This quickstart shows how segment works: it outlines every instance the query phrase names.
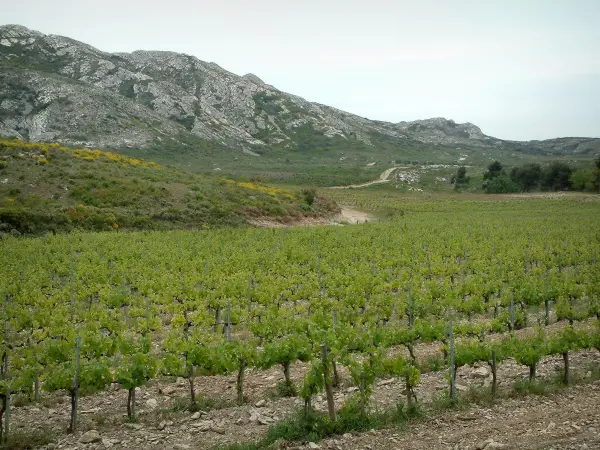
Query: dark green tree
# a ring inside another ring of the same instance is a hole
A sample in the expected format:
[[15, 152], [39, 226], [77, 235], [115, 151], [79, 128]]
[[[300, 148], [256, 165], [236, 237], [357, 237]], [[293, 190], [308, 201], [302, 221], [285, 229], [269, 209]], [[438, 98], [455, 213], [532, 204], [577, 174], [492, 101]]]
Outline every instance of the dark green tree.
[[484, 183], [484, 188], [487, 193], [496, 193], [500, 194], [505, 193], [513, 193], [518, 192], [521, 190], [519, 185], [512, 180], [509, 175], [504, 172], [498, 176], [490, 180], [486, 180]]
[[457, 172], [451, 179], [451, 184], [457, 189], [463, 186], [468, 184], [470, 180], [470, 177], [466, 175], [466, 168], [465, 166], [461, 166], [457, 171]]
[[490, 180], [500, 176], [503, 171], [503, 168], [502, 164], [498, 161], [494, 161], [488, 166], [488, 170], [484, 173], [483, 178], [485, 180]]
[[557, 191], [562, 191], [570, 189], [572, 186], [570, 178], [573, 171], [569, 165], [563, 162], [558, 161], [552, 163], [542, 171], [542, 188], [546, 190]]
[[519, 166], [512, 168], [510, 176], [511, 180], [520, 186], [522, 191], [528, 192], [539, 187], [540, 180], [542, 175], [542, 170], [540, 165], [536, 163], [531, 163]]

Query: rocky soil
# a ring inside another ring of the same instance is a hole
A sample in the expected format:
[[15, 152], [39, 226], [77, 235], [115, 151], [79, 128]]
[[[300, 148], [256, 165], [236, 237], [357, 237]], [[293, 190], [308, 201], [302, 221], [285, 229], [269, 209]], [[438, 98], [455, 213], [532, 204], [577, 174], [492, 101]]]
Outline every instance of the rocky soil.
[[[205, 409], [192, 413], [185, 410], [189, 393], [187, 380], [159, 379], [137, 390], [138, 423], [129, 423], [126, 416], [127, 393], [115, 385], [107, 391], [80, 399], [80, 429], [73, 435], [65, 434], [69, 418], [69, 398], [65, 395], [45, 394], [39, 404], [16, 407], [12, 413], [13, 429], [29, 430], [51, 428], [60, 439], [46, 448], [76, 449], [130, 448], [134, 446], [151, 449], [207, 449], [219, 444], [256, 440], [265, 435], [269, 425], [289, 415], [302, 406], [300, 399], [275, 396], [277, 382], [284, 380], [281, 367], [266, 371], [249, 370], [245, 381], [246, 405], [235, 405], [235, 376], [221, 377], [197, 377], [196, 390]], [[596, 381], [600, 367], [600, 353], [596, 351], [581, 351], [571, 355], [571, 364], [580, 384], [548, 396], [518, 396], [513, 389], [513, 383], [528, 378], [528, 369], [512, 360], [505, 361], [498, 369], [499, 391], [505, 394], [512, 392], [510, 396], [482, 406], [473, 405], [464, 409], [432, 413], [402, 430], [391, 429], [333, 438], [319, 443], [288, 444], [286, 448], [377, 449], [408, 448], [462, 449], [493, 448], [547, 448], [562, 449], [597, 448], [600, 443], [600, 382]], [[446, 370], [422, 374], [416, 393], [420, 403], [430, 409], [447, 389]], [[377, 408], [393, 407], [405, 398], [403, 380], [391, 378], [377, 381], [370, 406]], [[482, 365], [459, 368], [457, 376], [458, 395], [472, 395], [471, 388], [490, 388], [491, 376], [488, 366]], [[538, 368], [538, 376], [547, 380], [560, 375], [562, 368], [562, 357], [548, 357], [543, 359]], [[358, 390], [350, 384], [348, 374], [341, 368], [341, 384], [336, 388], [335, 401], [338, 407]], [[439, 344], [419, 344], [416, 349], [417, 359], [425, 361], [440, 354]], [[305, 364], [299, 363], [292, 366], [292, 378], [299, 384], [307, 369]], [[326, 400], [321, 394], [314, 401], [315, 407], [323, 412], [327, 411]], [[551, 332], [560, 329], [562, 323], [550, 326]], [[532, 330], [521, 330], [519, 334], [527, 334]]]

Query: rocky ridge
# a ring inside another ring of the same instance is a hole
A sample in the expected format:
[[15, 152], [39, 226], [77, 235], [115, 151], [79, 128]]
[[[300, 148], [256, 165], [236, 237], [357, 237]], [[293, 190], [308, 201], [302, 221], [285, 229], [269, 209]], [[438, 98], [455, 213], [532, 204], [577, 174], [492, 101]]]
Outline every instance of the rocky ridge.
[[520, 145], [532, 151], [551, 152], [555, 150], [576, 154], [600, 150], [600, 139], [571, 138], [568, 142], [512, 143], [487, 136], [476, 126], [469, 123], [461, 124], [442, 118], [396, 123], [374, 121], [280, 91], [252, 74], [238, 76], [211, 62], [204, 62], [193, 56], [171, 52], [145, 51], [111, 54], [66, 37], [45, 34], [17, 25], [0, 26], [0, 135], [15, 136], [35, 141], [55, 141], [65, 144], [106, 148], [159, 146], [166, 141], [192, 146], [196, 139], [257, 155], [263, 148], [299, 149], [301, 140], [307, 136], [358, 144], [367, 149], [376, 147], [382, 139], [400, 148], [410, 142], [478, 148], [492, 148]]

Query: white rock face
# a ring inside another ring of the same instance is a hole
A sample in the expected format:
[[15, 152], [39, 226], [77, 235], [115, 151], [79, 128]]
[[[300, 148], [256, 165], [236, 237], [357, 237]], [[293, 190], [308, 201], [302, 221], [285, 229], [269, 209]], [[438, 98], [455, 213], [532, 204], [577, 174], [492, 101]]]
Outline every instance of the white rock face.
[[[439, 118], [394, 124], [366, 119], [331, 107], [309, 102], [300, 97], [282, 92], [252, 74], [240, 76], [227, 71], [216, 64], [202, 61], [193, 56], [171, 52], [143, 51], [110, 54], [69, 38], [43, 34], [15, 24], [0, 27], [0, 133], [28, 138], [35, 141], [50, 139], [69, 144], [103, 147], [146, 147], [171, 143], [184, 146], [192, 138], [203, 139], [241, 150], [248, 154], [259, 155], [254, 151], [266, 146], [295, 149], [297, 145], [297, 134], [308, 134], [341, 142], [353, 141], [376, 148], [378, 137], [400, 145], [410, 139], [430, 144], [467, 144], [472, 147], [499, 147], [504, 142], [485, 135], [473, 123], [458, 124], [451, 120]], [[589, 152], [589, 143], [560, 141], [556, 145]]]

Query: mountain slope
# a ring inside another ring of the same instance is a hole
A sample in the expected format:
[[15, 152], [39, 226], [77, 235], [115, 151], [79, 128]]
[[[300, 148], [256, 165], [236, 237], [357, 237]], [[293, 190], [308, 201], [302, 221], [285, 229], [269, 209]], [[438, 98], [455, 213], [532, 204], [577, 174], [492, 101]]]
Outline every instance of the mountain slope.
[[234, 226], [254, 223], [259, 218], [283, 223], [296, 221], [304, 218], [332, 215], [338, 212], [337, 205], [320, 197], [311, 202], [306, 195], [261, 184], [238, 182], [215, 175], [198, 175], [150, 162], [100, 150], [64, 148], [56, 144], [34, 144], [12, 139], [0, 141], [0, 232], [38, 233], [45, 231], [64, 231], [76, 228], [93, 230], [199, 228], [210, 226]]
[[330, 165], [359, 165], [378, 158], [388, 161], [416, 158], [444, 162], [458, 161], [464, 151], [487, 152], [486, 160], [505, 154], [519, 159], [526, 155], [591, 155], [600, 150], [600, 139], [569, 138], [568, 143], [561, 141], [509, 142], [486, 136], [473, 123], [460, 124], [442, 118], [396, 123], [370, 120], [282, 92], [251, 74], [239, 76], [189, 55], [166, 52], [140, 51], [112, 54], [103, 52], [88, 45], [65, 37], [44, 34], [16, 25], [0, 26], [0, 134], [38, 141], [56, 141], [64, 144], [112, 149], [133, 153], [145, 150], [156, 160], [181, 162], [181, 153], [187, 154], [185, 161], [200, 160], [226, 165], [234, 158], [261, 155], [273, 164], [295, 164], [299, 161], [309, 166], [321, 162]]

